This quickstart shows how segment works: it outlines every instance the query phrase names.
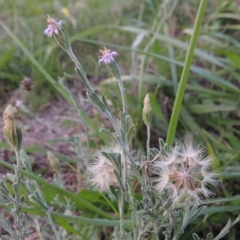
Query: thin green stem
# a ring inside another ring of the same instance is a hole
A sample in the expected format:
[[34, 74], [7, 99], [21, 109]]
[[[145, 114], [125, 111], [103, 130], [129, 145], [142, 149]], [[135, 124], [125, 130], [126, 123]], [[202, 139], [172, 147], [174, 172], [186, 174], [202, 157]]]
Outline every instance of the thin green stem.
[[20, 172], [19, 174], [21, 164], [20, 153], [18, 150], [15, 150], [16, 158], [16, 171], [17, 169], [16, 174], [16, 182], [15, 182], [17, 185], [20, 181]]
[[124, 189], [123, 189], [120, 194], [119, 201], [119, 208], [120, 222], [120, 226], [119, 239], [124, 240], [125, 236], [124, 218], [124, 205], [125, 197], [125, 193]]
[[121, 192], [119, 198], [119, 205], [120, 223], [120, 234], [119, 239], [124, 239], [125, 237], [124, 217], [124, 213], [125, 195], [126, 186], [127, 172], [127, 162], [125, 153], [123, 152], [124, 157], [121, 160], [123, 164], [123, 168], [122, 171], [123, 172], [122, 177], [122, 184], [123, 188], [121, 188]]
[[183, 98], [185, 91], [187, 81], [189, 74], [190, 69], [193, 58], [194, 52], [199, 34], [205, 11], [207, 3], [208, 0], [201, 0], [193, 30], [192, 36], [191, 37], [190, 42], [185, 61], [179, 85], [174, 104], [167, 135], [167, 139], [166, 141], [169, 146], [171, 146], [174, 140], [174, 138], [178, 121], [182, 103]]
[[125, 96], [125, 92], [123, 84], [122, 79], [118, 79], [118, 83], [121, 95], [122, 101], [123, 114], [124, 113], [126, 113], [126, 103]]
[[19, 240], [24, 240], [23, 229], [23, 225], [21, 217], [21, 208], [19, 192], [20, 188], [20, 171], [21, 163], [20, 154], [19, 150], [15, 150], [16, 158], [16, 166], [14, 183], [15, 187], [14, 186], [15, 191], [15, 195], [13, 205], [14, 203], [14, 208], [13, 210], [15, 214], [14, 215], [15, 224], [15, 228], [19, 238]]
[[147, 161], [151, 160], [150, 159], [150, 137], [151, 139], [150, 126], [152, 125], [148, 124], [147, 127], [147, 141], [146, 145], [147, 151]]
[[[128, 167], [127, 156], [125, 152], [123, 150], [123, 188], [124, 188], [121, 194], [121, 206], [120, 206], [122, 213], [120, 213], [120, 239], [124, 239], [125, 234], [124, 221], [124, 210], [125, 196], [125, 192], [128, 187], [127, 186]], [[123, 128], [123, 132], [126, 133], [126, 123], [125, 119], [126, 107], [125, 92], [123, 84], [121, 77], [118, 79], [118, 83], [121, 95], [122, 101], [122, 106], [124, 119]], [[127, 142], [126, 136], [127, 137], [125, 133], [123, 141], [124, 141], [125, 146]], [[130, 194], [129, 197], [130, 198], [131, 198]], [[122, 137], [123, 139], [123, 136]]]
[[[122, 183], [123, 187], [122, 191], [120, 195], [119, 209], [120, 215], [120, 239], [125, 239], [124, 215], [125, 196], [126, 187], [128, 173], [126, 172], [128, 171], [127, 166], [128, 165], [127, 160], [126, 154], [123, 150], [123, 157], [122, 161], [123, 165], [123, 169]], [[119, 88], [121, 93], [122, 101], [123, 114], [124, 118], [125, 118], [126, 109], [125, 100], [125, 94], [123, 85], [122, 80], [120, 77], [118, 80]], [[126, 143], [126, 137], [127, 136], [123, 137], [122, 134], [118, 136], [121, 138], [125, 146]], [[124, 127], [124, 132], [126, 132], [126, 126], [125, 119], [124, 120], [124, 124], [123, 129]], [[119, 128], [118, 130], [120, 132], [121, 132]]]
[[[150, 129], [151, 125], [149, 123], [147, 126], [147, 142], [146, 146], [147, 150], [147, 161], [151, 160], [150, 159], [150, 144], [151, 134]], [[160, 240], [159, 239], [158, 233], [159, 231], [158, 223], [156, 218], [153, 218], [153, 223], [155, 238], [156, 240]], [[151, 183], [149, 180], [147, 170], [147, 166], [146, 164], [144, 168], [145, 172], [144, 174], [145, 180], [145, 186], [148, 187], [152, 184]], [[150, 204], [152, 211], [154, 209], [153, 196], [149, 195], [149, 192], [145, 192], [145, 196], [147, 197]]]
[[[124, 239], [125, 237], [124, 218], [124, 212], [125, 194], [126, 196], [125, 192], [127, 187], [127, 180], [128, 172], [127, 165], [128, 165], [126, 153], [123, 150], [123, 160], [122, 158], [123, 164], [123, 176], [122, 180], [123, 190], [121, 193], [120, 198], [120, 204], [119, 208], [120, 212], [120, 239]], [[125, 117], [126, 109], [125, 92], [123, 84], [121, 77], [119, 77], [118, 82], [119, 87], [121, 95], [122, 101], [122, 105], [124, 121], [123, 126], [123, 132], [126, 133], [126, 124]], [[123, 135], [125, 136], [120, 136], [124, 142], [125, 145], [127, 141], [126, 137], [126, 134]]]
[[131, 210], [131, 218], [133, 226], [133, 235], [134, 239], [137, 239], [138, 233], [139, 232], [137, 218], [137, 211], [136, 204], [135, 206], [136, 201], [134, 197], [134, 191], [132, 186], [132, 182], [129, 180], [127, 184], [128, 184], [128, 191], [129, 203]]
[[80, 71], [81, 75], [79, 76], [82, 77], [84, 81], [86, 88], [93, 93], [94, 93], [94, 91], [92, 87], [87, 78], [86, 72], [84, 70], [82, 66], [76, 57], [71, 48], [70, 48], [67, 50], [66, 51], [71, 59], [75, 64], [76, 68]]

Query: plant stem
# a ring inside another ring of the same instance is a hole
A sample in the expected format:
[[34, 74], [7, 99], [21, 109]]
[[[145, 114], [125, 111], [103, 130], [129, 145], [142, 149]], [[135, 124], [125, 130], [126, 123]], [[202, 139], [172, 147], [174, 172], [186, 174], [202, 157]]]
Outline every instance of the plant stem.
[[196, 19], [191, 37], [190, 42], [185, 61], [179, 85], [174, 103], [173, 109], [170, 121], [167, 135], [167, 139], [166, 141], [169, 146], [171, 146], [174, 140], [174, 138], [178, 121], [182, 103], [183, 98], [185, 91], [187, 81], [195, 49], [198, 37], [203, 19], [207, 3], [208, 0], [201, 0], [201, 1], [196, 18]]
[[137, 221], [137, 209], [135, 205], [135, 201], [136, 202], [134, 197], [134, 193], [132, 185], [132, 183], [129, 179], [128, 184], [128, 198], [131, 209], [131, 218], [133, 226], [133, 236], [134, 238], [132, 239], [137, 239], [138, 233], [139, 231]]
[[[151, 134], [150, 129], [151, 125], [149, 123], [147, 126], [147, 161], [151, 160], [150, 159], [150, 144]], [[156, 240], [159, 240], [159, 238], [158, 234], [159, 230], [158, 223], [156, 218], [153, 218], [154, 231], [155, 237]], [[152, 210], [154, 209], [153, 196], [149, 195], [149, 193], [146, 194], [146, 195], [148, 198], [148, 200], [151, 206]], [[150, 186], [151, 184], [151, 182], [149, 180], [147, 170], [145, 167], [145, 174], [144, 174], [146, 178], [145, 184], [148, 184], [146, 185], [144, 186]]]
[[121, 94], [122, 102], [123, 113], [126, 113], [126, 103], [125, 96], [125, 92], [123, 84], [121, 77], [119, 80], [118, 78], [118, 83]]
[[15, 196], [13, 204], [14, 204], [14, 208], [13, 211], [15, 214], [14, 213], [15, 227], [16, 231], [19, 238], [19, 240], [24, 240], [23, 231], [23, 225], [21, 217], [21, 208], [19, 192], [20, 186], [20, 169], [21, 165], [20, 154], [19, 150], [15, 150], [16, 158], [16, 162], [15, 177], [14, 182], [15, 188], [14, 186], [15, 192]]
[[147, 141], [146, 146], [147, 150], [146, 148], [147, 152], [147, 161], [151, 160], [150, 159], [150, 140], [151, 136], [150, 129], [151, 125], [149, 123], [147, 126]]
[[16, 168], [17, 172], [16, 170], [16, 183], [19, 183], [20, 179], [20, 170], [21, 164], [20, 153], [17, 149], [15, 152], [16, 156], [16, 163], [17, 163]]
[[124, 240], [125, 234], [124, 219], [124, 209], [125, 193], [125, 189], [122, 189], [121, 194], [120, 192], [119, 203], [119, 208], [120, 222], [120, 226], [119, 239]]

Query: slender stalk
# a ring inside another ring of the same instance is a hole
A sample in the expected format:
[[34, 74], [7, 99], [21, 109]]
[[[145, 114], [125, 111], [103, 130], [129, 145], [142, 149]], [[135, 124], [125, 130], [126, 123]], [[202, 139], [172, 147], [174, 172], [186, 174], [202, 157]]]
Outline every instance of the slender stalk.
[[183, 98], [190, 69], [198, 37], [203, 19], [207, 3], [208, 0], [201, 0], [193, 30], [192, 36], [191, 37], [190, 42], [185, 61], [179, 85], [174, 103], [173, 109], [170, 121], [167, 135], [167, 139], [166, 141], [169, 146], [171, 146], [174, 140], [174, 138], [178, 121], [182, 103]]
[[[148, 202], [152, 211], [153, 215], [151, 215], [151, 219], [153, 224], [154, 231], [154, 235], [156, 240], [159, 240], [159, 234], [158, 236], [159, 231], [158, 222], [155, 216], [154, 217], [155, 211], [155, 205], [153, 201], [154, 198], [153, 197], [151, 191], [149, 191], [149, 189], [151, 186], [151, 182], [149, 181], [148, 172], [147, 170], [148, 166], [146, 163], [150, 160], [150, 144], [151, 134], [150, 130], [151, 124], [149, 123], [150, 124], [146, 124], [147, 128], [147, 141], [146, 145], [147, 153], [147, 158], [145, 163], [144, 161], [144, 168], [142, 176], [139, 176], [139, 180], [141, 183], [143, 196]], [[137, 240], [140, 240], [142, 235], [145, 231], [146, 230], [143, 230], [138, 232], [138, 236]]]
[[73, 52], [71, 47], [67, 48], [69, 49], [65, 49], [65, 50], [71, 59], [75, 64], [76, 68], [80, 71], [81, 74], [80, 77], [83, 78], [85, 87], [91, 92], [94, 93], [94, 91], [92, 87], [87, 78], [86, 72], [84, 70], [82, 66], [78, 60]]
[[147, 126], [147, 141], [146, 145], [147, 151], [147, 161], [151, 160], [150, 159], [150, 140], [151, 136], [150, 129], [151, 125], [149, 123]]
[[[147, 149], [147, 161], [151, 160], [150, 159], [150, 144], [151, 134], [150, 129], [151, 125], [149, 123], [147, 126], [147, 147], [146, 145]], [[156, 218], [153, 218], [154, 231], [155, 237], [156, 240], [159, 240], [158, 231], [159, 233], [158, 223]], [[149, 193], [146, 194], [146, 195], [151, 206], [152, 210], [154, 209], [153, 196], [149, 195]], [[151, 184], [151, 182], [149, 180], [147, 170], [145, 166], [145, 171], [144, 177], [145, 175], [146, 180], [145, 182], [146, 186], [150, 186]], [[144, 165], [146, 166], [148, 165]]]
[[125, 236], [124, 218], [124, 207], [125, 195], [125, 191], [123, 188], [120, 194], [119, 201], [119, 208], [120, 222], [120, 226], [119, 239], [124, 240]]
[[15, 183], [19, 183], [20, 179], [20, 172], [19, 174], [21, 165], [20, 152], [17, 150], [15, 150], [16, 158], [16, 170], [17, 168], [16, 176], [17, 182]]
[[134, 193], [131, 181], [128, 181], [128, 192], [129, 202], [131, 209], [131, 218], [133, 226], [133, 235], [134, 239], [137, 239], [138, 233], [139, 231], [137, 221], [137, 209], [135, 205], [135, 202]]
[[123, 84], [122, 79], [118, 79], [118, 83], [121, 95], [122, 101], [123, 114], [124, 113], [126, 113], [126, 103], [125, 96], [125, 92]]
[[[123, 152], [123, 176], [122, 181], [123, 189], [120, 197], [121, 199], [120, 206], [119, 206], [121, 210], [120, 215], [120, 239], [124, 239], [125, 234], [124, 221], [124, 208], [125, 198], [126, 194], [125, 193], [127, 186], [127, 177], [128, 173], [127, 164], [127, 157], [125, 152]], [[122, 107], [124, 116], [125, 118], [126, 109], [125, 92], [123, 84], [121, 77], [118, 79], [118, 83], [121, 95], [122, 101]], [[125, 145], [127, 140], [126, 138], [126, 134], [125, 136], [121, 136], [124, 143]], [[125, 133], [126, 131], [126, 124], [124, 119], [124, 122], [123, 127]], [[119, 128], [118, 130], [120, 132], [121, 132]]]
[[122, 158], [124, 158], [122, 164], [123, 162], [123, 166], [122, 173], [123, 171], [122, 178], [122, 184], [123, 188], [121, 188], [121, 192], [119, 198], [119, 206], [120, 224], [120, 239], [124, 239], [125, 234], [124, 221], [124, 212], [125, 194], [126, 189], [127, 171], [127, 162], [126, 158], [125, 153], [123, 153], [124, 157]]
[[23, 231], [23, 225], [22, 220], [20, 216], [21, 212], [20, 198], [19, 194], [20, 186], [20, 171], [21, 163], [19, 150], [15, 150], [16, 158], [16, 166], [14, 183], [15, 187], [14, 186], [15, 191], [15, 195], [13, 205], [14, 203], [14, 211], [15, 229], [16, 229], [19, 240], [24, 240]]

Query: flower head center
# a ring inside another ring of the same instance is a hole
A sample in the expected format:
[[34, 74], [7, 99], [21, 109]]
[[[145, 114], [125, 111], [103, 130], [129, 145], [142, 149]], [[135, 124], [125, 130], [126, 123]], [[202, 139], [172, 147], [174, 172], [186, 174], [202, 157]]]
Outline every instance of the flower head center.
[[104, 49], [103, 50], [99, 50], [103, 56], [111, 52], [111, 50], [107, 49], [104, 45]]
[[50, 17], [48, 14], [48, 18], [47, 21], [50, 26], [51, 24], [51, 27], [57, 27], [57, 23], [55, 19]]
[[193, 174], [192, 174], [188, 171], [179, 171], [175, 170], [172, 174], [169, 174], [169, 180], [171, 180], [173, 184], [174, 184], [176, 188], [181, 189], [187, 189], [192, 190], [196, 189], [200, 182], [200, 180], [198, 177], [199, 173]]

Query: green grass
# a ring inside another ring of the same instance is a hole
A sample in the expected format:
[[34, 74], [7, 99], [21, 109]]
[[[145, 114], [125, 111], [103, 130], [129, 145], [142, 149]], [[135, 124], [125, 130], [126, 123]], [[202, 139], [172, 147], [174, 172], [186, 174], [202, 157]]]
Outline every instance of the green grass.
[[[23, 0], [19, 1], [0, 2], [1, 20], [5, 27], [0, 29], [0, 80], [1, 86], [0, 91], [1, 101], [5, 106], [10, 96], [6, 92], [16, 90], [24, 76], [30, 77], [34, 82], [33, 104], [36, 111], [53, 96], [58, 96], [59, 91], [74, 109], [76, 103], [69, 98], [55, 82], [59, 76], [63, 76], [63, 71], [72, 76], [68, 83], [74, 85], [79, 79], [73, 71], [73, 64], [55, 42], [43, 35], [46, 24], [46, 15], [66, 20], [68, 24], [65, 28], [70, 38], [74, 51], [91, 79], [103, 80], [94, 84], [96, 88], [100, 88], [111, 102], [115, 113], [118, 113], [121, 99], [118, 93], [117, 84], [106, 76], [106, 68], [98, 65], [97, 58], [99, 54], [98, 50], [104, 46], [119, 52], [118, 62], [123, 71], [123, 80], [126, 88], [127, 100], [127, 105], [136, 127], [136, 134], [134, 146], [142, 149], [145, 144], [146, 132], [141, 119], [142, 102], [145, 95], [149, 91], [154, 114], [152, 131], [153, 139], [150, 145], [158, 146], [158, 137], [167, 138], [168, 127], [172, 128], [169, 123], [177, 90], [189, 44], [198, 7], [197, 1], [169, 1], [164, 5], [162, 1], [152, 0], [139, 3], [137, 0], [126, 1], [95, 0], [83, 1], [58, 1], [59, 5], [53, 2]], [[177, 124], [176, 135], [174, 129], [169, 141], [171, 145], [174, 136], [177, 141], [191, 138], [206, 145], [208, 153], [216, 155], [216, 169], [220, 171], [221, 184], [214, 197], [216, 206], [209, 205], [201, 222], [193, 222], [194, 231], [198, 232], [204, 236], [212, 229], [215, 234], [227, 222], [228, 218], [234, 218], [239, 210], [240, 203], [239, 199], [229, 199], [239, 194], [239, 169], [240, 153], [239, 149], [240, 129], [239, 115], [240, 111], [239, 93], [240, 77], [239, 69], [240, 51], [239, 30], [240, 26], [239, 9], [234, 1], [214, 1], [209, 0], [207, 6], [192, 62], [188, 63], [190, 69], [185, 90]], [[98, 132], [97, 125], [103, 120], [98, 116], [94, 119], [89, 119], [83, 110], [80, 115], [93, 136], [104, 141], [103, 135]], [[240, 238], [239, 232], [233, 229], [225, 239], [236, 239]], [[71, 12], [71, 17], [67, 18], [62, 11], [63, 6]], [[101, 209], [103, 202], [96, 202], [94, 206]], [[40, 149], [39, 154], [46, 154]], [[227, 199], [223, 204], [220, 199]], [[189, 237], [192, 230], [189, 227]], [[55, 214], [56, 219], [61, 218]]]

